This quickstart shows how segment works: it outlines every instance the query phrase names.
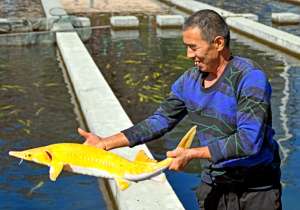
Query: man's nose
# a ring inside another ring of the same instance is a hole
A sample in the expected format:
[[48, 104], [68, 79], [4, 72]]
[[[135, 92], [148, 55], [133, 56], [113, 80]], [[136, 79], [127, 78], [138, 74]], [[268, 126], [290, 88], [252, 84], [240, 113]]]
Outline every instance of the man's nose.
[[187, 47], [187, 57], [190, 58], [194, 58], [195, 57], [195, 53], [194, 50], [193, 50], [189, 47]]

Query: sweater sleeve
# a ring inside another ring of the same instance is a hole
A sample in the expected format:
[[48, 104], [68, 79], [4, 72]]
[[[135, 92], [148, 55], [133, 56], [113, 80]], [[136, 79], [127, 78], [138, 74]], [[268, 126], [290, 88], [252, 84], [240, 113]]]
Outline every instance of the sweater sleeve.
[[182, 120], [187, 113], [187, 110], [184, 102], [181, 96], [183, 78], [181, 77], [176, 81], [172, 87], [172, 91], [170, 95], [163, 101], [155, 112], [150, 116], [144, 120], [129, 128], [122, 131], [121, 132], [126, 136], [129, 141], [129, 146], [132, 147], [139, 144], [145, 143], [152, 140], [160, 137], [170, 130], [181, 120]]
[[252, 70], [246, 73], [239, 82], [238, 89], [237, 116], [236, 114], [237, 127], [236, 132], [225, 138], [215, 141], [208, 145], [209, 150], [211, 154], [213, 163], [217, 163], [222, 161], [227, 160], [251, 156], [259, 153], [264, 143], [265, 136], [268, 131], [268, 127], [271, 123], [271, 111], [270, 107], [271, 87], [266, 76], [262, 71], [257, 69], [258, 70]]

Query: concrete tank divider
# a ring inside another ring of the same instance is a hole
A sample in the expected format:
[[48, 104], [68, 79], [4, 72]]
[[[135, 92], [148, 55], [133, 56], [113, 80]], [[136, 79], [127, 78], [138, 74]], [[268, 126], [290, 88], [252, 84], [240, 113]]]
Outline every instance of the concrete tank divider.
[[294, 35], [265, 25], [245, 18], [239, 17], [227, 17], [226, 21], [230, 27], [238, 31], [249, 35], [265, 42], [274, 46], [278, 48], [280, 48], [298, 57], [300, 57], [300, 37]]
[[163, 28], [164, 27], [181, 27], [183, 25], [184, 21], [184, 17], [180, 15], [157, 15], [156, 18], [156, 22], [158, 26]]
[[[62, 57], [81, 109], [88, 127], [90, 131], [101, 136], [108, 136], [126, 128], [130, 127], [132, 123], [109, 86], [78, 36], [76, 32], [58, 32], [56, 36], [58, 47]], [[163, 182], [158, 183], [152, 180], [148, 180], [136, 183], [132, 183], [130, 187], [124, 191], [120, 191], [113, 180], [109, 180], [109, 186], [117, 207], [121, 210], [139, 210], [137, 209], [150, 210], [160, 209], [169, 210], [180, 210], [184, 208], [166, 178], [162, 173]], [[133, 159], [136, 153], [141, 149], [145, 150], [147, 154], [151, 155], [146, 145], [142, 145], [132, 148], [124, 148], [116, 149], [112, 151], [129, 159]]]
[[190, 13], [196, 12], [196, 11], [204, 9], [209, 9], [213, 10], [217, 12], [221, 15], [225, 17], [227, 17], [233, 15], [234, 15], [234, 13], [209, 5], [204, 3], [192, 0], [183, 0], [185, 1], [179, 0], [160, 0], [160, 1], [179, 8]]
[[[67, 13], [62, 6], [59, 0], [41, 0], [44, 12], [48, 22], [51, 22], [51, 28], [48, 28], [48, 30], [56, 31], [63, 30], [73, 30], [73, 26], [72, 26], [70, 18], [69, 18]], [[53, 27], [52, 25], [53, 23]]]
[[294, 13], [288, 12], [283, 12], [281, 13], [272, 13], [272, 22], [278, 24], [296, 24], [300, 23], [300, 15]]
[[137, 17], [133, 16], [112, 16], [110, 19], [110, 24], [111, 24], [113, 28], [119, 29], [130, 28], [138, 28], [139, 26], [139, 21]]

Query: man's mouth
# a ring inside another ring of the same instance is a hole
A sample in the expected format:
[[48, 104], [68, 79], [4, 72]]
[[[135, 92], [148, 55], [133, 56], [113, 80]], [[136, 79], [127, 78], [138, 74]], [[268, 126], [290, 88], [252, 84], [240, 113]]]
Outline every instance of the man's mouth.
[[198, 61], [194, 61], [194, 65], [197, 66], [199, 66], [200, 62]]

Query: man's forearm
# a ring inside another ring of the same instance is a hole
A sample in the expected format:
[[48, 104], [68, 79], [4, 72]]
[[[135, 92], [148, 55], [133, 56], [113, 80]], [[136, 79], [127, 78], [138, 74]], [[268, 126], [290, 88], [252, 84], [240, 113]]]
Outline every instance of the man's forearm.
[[105, 146], [105, 149], [108, 150], [121, 147], [129, 146], [129, 142], [127, 138], [124, 134], [120, 132], [121, 133], [118, 133], [112, 136], [104, 138], [103, 141], [102, 141]]
[[206, 146], [204, 147], [198, 147], [189, 149], [189, 155], [191, 158], [192, 159], [211, 159], [211, 155], [208, 147]]

